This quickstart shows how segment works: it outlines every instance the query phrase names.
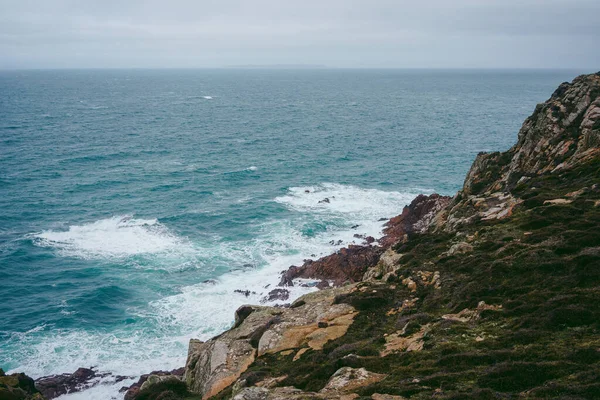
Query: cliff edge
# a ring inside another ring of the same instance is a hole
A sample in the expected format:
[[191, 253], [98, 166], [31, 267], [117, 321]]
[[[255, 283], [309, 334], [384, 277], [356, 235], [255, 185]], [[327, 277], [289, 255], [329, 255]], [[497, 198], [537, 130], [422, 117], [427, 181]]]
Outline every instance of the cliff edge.
[[192, 340], [183, 379], [173, 376], [152, 377], [126, 399], [374, 399], [423, 399], [600, 398], [600, 159], [600, 73], [578, 77], [571, 83], [563, 83], [546, 103], [539, 104], [520, 130], [517, 144], [506, 152], [478, 155], [465, 180], [462, 190], [454, 197], [420, 196], [399, 216], [391, 220], [379, 244], [350, 248], [283, 273], [282, 285], [292, 284], [297, 277], [321, 279], [326, 289], [302, 297], [288, 307], [243, 306], [236, 312], [234, 328], [206, 342]]

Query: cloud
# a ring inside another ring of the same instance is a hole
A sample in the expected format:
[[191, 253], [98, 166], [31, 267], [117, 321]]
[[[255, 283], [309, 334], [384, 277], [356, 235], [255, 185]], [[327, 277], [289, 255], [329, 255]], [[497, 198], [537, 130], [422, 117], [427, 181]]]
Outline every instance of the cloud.
[[342, 67], [571, 67], [590, 68], [600, 65], [600, 52], [594, 50], [600, 38], [600, 25], [596, 22], [600, 11], [600, 2], [585, 0], [454, 0], [407, 1], [395, 0], [288, 0], [155, 1], [25, 0], [0, 0], [0, 67], [213, 67], [231, 64], [323, 64]]

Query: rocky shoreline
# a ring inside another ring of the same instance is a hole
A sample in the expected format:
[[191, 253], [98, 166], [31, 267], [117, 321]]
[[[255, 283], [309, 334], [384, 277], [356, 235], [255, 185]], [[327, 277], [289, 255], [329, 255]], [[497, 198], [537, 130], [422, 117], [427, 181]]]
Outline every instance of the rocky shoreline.
[[[146, 375], [126, 390], [125, 399], [374, 399], [435, 398], [454, 399], [562, 398], [583, 399], [600, 397], [600, 288], [600, 73], [577, 77], [572, 83], [564, 83], [524, 122], [515, 145], [505, 153], [478, 154], [457, 196], [419, 195], [397, 216], [387, 221], [382, 239], [365, 238], [365, 245], [351, 245], [331, 255], [283, 270], [280, 285], [268, 294], [265, 301], [287, 300], [287, 287], [297, 284], [297, 279], [318, 280], [318, 290], [282, 307], [246, 305], [237, 309], [233, 328], [205, 342], [191, 340], [185, 367], [174, 371], [159, 371]], [[0, 399], [51, 399], [65, 393], [85, 389], [102, 375], [91, 369], [80, 369], [74, 373], [31, 380], [22, 375], [0, 376]]]

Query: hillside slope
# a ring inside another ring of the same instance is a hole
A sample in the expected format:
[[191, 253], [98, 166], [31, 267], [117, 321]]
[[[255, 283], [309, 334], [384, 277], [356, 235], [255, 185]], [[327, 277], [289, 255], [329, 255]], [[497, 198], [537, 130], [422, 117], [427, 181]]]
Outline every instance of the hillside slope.
[[580, 77], [559, 87], [548, 101], [539, 105], [523, 125], [516, 145], [505, 153], [479, 154], [467, 176], [462, 190], [453, 198], [421, 196], [398, 217], [392, 220], [381, 246], [350, 249], [286, 273], [281, 284], [291, 284], [296, 276], [319, 278], [338, 286], [305, 296], [286, 308], [244, 306], [237, 311], [235, 327], [206, 343], [192, 341], [183, 382], [175, 377], [157, 377], [128, 397], [140, 399], [212, 398], [257, 399], [421, 399], [600, 398], [600, 73]]

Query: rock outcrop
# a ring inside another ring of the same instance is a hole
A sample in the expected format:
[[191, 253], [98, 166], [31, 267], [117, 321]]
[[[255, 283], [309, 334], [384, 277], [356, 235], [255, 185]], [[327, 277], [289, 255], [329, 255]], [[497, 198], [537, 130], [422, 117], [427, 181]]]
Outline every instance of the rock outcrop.
[[384, 235], [378, 242], [384, 247], [388, 247], [400, 241], [406, 241], [409, 234], [425, 232], [432, 224], [436, 224], [443, 218], [440, 214], [450, 203], [452, 198], [448, 196], [441, 196], [437, 194], [427, 195], [419, 195], [407, 206], [403, 210], [401, 214], [391, 219], [386, 223], [386, 227], [383, 231]]
[[338, 252], [315, 261], [309, 260], [299, 267], [293, 266], [283, 273], [280, 283], [280, 285], [287, 286], [293, 285], [293, 280], [299, 278], [322, 280], [320, 287], [339, 286], [345, 283], [352, 283], [360, 281], [368, 268], [377, 264], [380, 255], [383, 251], [380, 247], [351, 245], [349, 247], [340, 249]]
[[236, 311], [236, 322], [234, 328], [204, 343], [192, 342], [186, 366], [185, 380], [191, 391], [201, 394], [203, 398], [209, 398], [217, 394], [235, 382], [258, 357], [267, 354], [291, 351], [295, 352], [297, 358], [310, 349], [321, 350], [324, 344], [345, 334], [356, 313], [353, 307], [347, 304], [334, 304], [335, 296], [352, 290], [352, 286], [340, 289], [317, 292], [306, 295], [298, 300], [289, 308], [242, 306]]
[[22, 373], [15, 373], [7, 376], [0, 368], [0, 399], [5, 400], [45, 400], [42, 394], [37, 390], [33, 379]]
[[597, 158], [600, 151], [600, 73], [577, 77], [572, 83], [562, 83], [549, 100], [537, 106], [533, 114], [527, 118], [518, 134], [518, 142], [507, 152], [479, 153], [465, 179], [463, 187], [445, 219], [444, 230], [456, 230], [461, 226], [481, 219], [485, 220], [502, 219], [511, 216], [513, 210], [522, 200], [515, 195], [515, 188], [537, 176], [561, 172], [592, 159]]

